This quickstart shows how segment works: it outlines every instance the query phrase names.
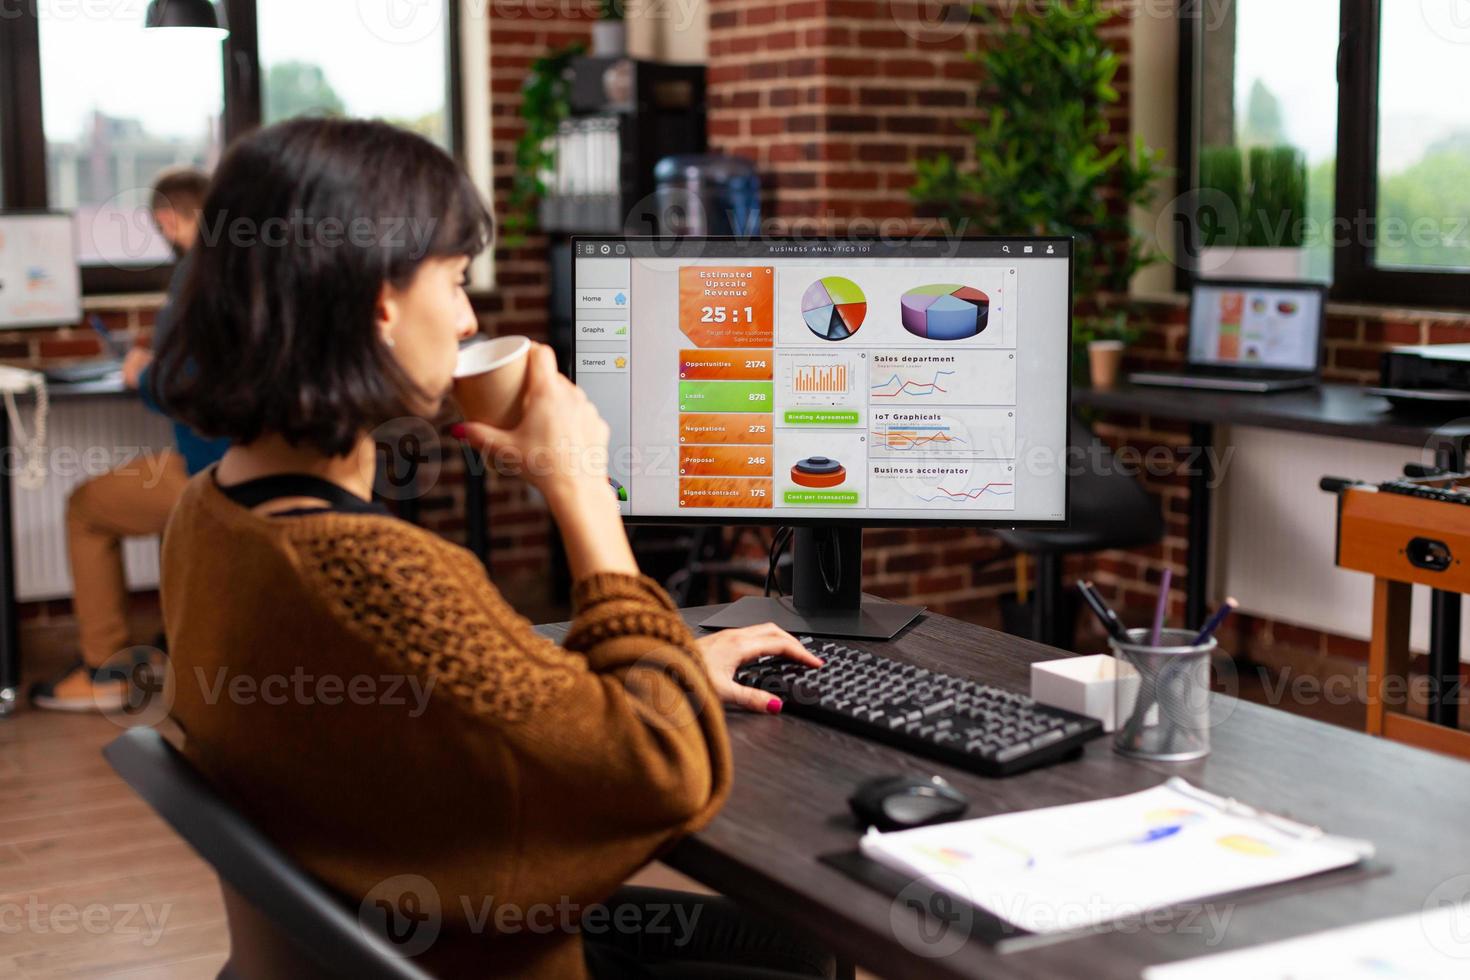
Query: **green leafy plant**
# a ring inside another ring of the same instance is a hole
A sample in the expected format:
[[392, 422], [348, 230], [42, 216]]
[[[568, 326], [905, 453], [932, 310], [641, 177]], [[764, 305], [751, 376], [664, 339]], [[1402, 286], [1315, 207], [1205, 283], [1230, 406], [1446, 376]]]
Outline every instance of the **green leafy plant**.
[[555, 142], [560, 125], [570, 115], [571, 61], [585, 52], [585, 46], [579, 42], [568, 45], [533, 61], [523, 87], [520, 114], [525, 122], [525, 128], [516, 145], [515, 157], [516, 169], [508, 196], [506, 213], [501, 225], [503, 244], [512, 247], [524, 243], [526, 236], [536, 228], [535, 206], [546, 191], [541, 175], [556, 168]]
[[1300, 247], [1303, 242], [1303, 230], [1307, 198], [1307, 179], [1305, 159], [1300, 151], [1290, 146], [1252, 148], [1249, 155], [1250, 192], [1245, 224], [1247, 245], [1261, 247]]
[[1240, 243], [1239, 217], [1245, 214], [1247, 205], [1244, 160], [1240, 150], [1233, 146], [1215, 146], [1201, 148], [1199, 167], [1201, 189], [1216, 191], [1218, 195], [1212, 202], [1201, 201], [1201, 206], [1207, 203], [1232, 210], [1237, 220], [1214, 220], [1200, 223], [1201, 244], [1208, 247], [1233, 246]]
[[[1123, 293], [1134, 273], [1160, 258], [1132, 228], [1129, 209], [1149, 204], [1165, 171], [1160, 154], [1141, 143], [1109, 147], [1108, 109], [1120, 100], [1113, 82], [1121, 63], [1102, 35], [1102, 28], [1114, 15], [1095, 0], [1051, 0], [1045, 4], [1019, 4], [1005, 23], [985, 4], [972, 7], [973, 15], [995, 28], [984, 50], [974, 56], [984, 71], [979, 103], [988, 109], [988, 118], [966, 125], [973, 138], [974, 163], [968, 167], [946, 153], [918, 163], [913, 197], [956, 230], [997, 235], [1068, 235], [1074, 238], [1077, 297], [1095, 309], [1105, 304], [1104, 292]], [[1073, 317], [1076, 339], [1127, 334], [1126, 318], [1106, 310], [1097, 316]]]
[[1199, 183], [1202, 191], [1215, 192], [1214, 202], [1201, 198], [1200, 207], [1209, 205], [1234, 209], [1233, 219], [1216, 217], [1198, 222], [1205, 247], [1302, 247], [1308, 204], [1308, 179], [1305, 159], [1301, 151], [1291, 146], [1253, 147], [1245, 153], [1235, 146], [1212, 146], [1201, 150]]

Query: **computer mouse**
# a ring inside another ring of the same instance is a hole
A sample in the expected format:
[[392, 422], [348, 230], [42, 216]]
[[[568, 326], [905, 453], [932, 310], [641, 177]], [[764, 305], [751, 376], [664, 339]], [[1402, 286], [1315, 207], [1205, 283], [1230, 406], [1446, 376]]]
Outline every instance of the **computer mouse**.
[[968, 809], [968, 800], [941, 777], [887, 776], [867, 781], [860, 786], [849, 799], [849, 805], [863, 828], [874, 827], [886, 831], [912, 828], [957, 819]]

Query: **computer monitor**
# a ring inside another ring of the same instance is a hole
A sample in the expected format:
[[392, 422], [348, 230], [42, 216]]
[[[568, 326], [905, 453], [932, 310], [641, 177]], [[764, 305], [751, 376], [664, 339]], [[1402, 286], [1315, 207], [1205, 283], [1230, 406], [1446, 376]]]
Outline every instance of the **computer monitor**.
[[637, 523], [754, 523], [797, 528], [793, 599], [738, 602], [712, 625], [773, 620], [796, 631], [841, 636], [891, 636], [921, 610], [861, 599], [861, 528], [957, 524], [994, 527], [1063, 525], [1068, 517], [1066, 458], [1070, 384], [1071, 240], [1063, 238], [951, 239], [936, 238], [726, 239], [577, 238], [573, 243], [574, 376], [612, 428], [610, 472], [626, 520]]
[[80, 279], [72, 218], [69, 214], [50, 212], [0, 212], [0, 329], [79, 324], [82, 317]]

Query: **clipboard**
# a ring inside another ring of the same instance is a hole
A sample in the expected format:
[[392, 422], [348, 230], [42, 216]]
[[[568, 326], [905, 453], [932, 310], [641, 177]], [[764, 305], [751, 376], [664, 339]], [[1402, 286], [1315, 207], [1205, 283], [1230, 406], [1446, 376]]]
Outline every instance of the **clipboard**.
[[1004, 955], [1147, 924], [1152, 927], [1187, 924], [1188, 916], [1198, 916], [1204, 904], [1257, 902], [1366, 880], [1388, 873], [1390, 866], [1376, 859], [1371, 843], [1329, 836], [1319, 828], [1295, 822], [1230, 799], [1211, 794], [1176, 778], [1164, 785], [1232, 817], [1258, 821], [1282, 834], [1305, 840], [1324, 841], [1359, 854], [1356, 862], [1326, 871], [1252, 887], [1215, 892], [1078, 928], [1042, 932], [1030, 931], [973, 902], [935, 885], [928, 876], [892, 868], [854, 849], [821, 856], [818, 860], [857, 882], [899, 903], [923, 921], [919, 928], [936, 936], [949, 929], [961, 930], [968, 940], [978, 941]]

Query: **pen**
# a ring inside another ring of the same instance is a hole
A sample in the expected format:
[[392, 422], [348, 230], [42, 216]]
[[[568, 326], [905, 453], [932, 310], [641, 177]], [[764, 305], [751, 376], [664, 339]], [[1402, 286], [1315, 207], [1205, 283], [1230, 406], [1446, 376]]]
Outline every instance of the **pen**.
[[1078, 588], [1085, 601], [1111, 637], [1119, 642], [1128, 642], [1127, 634], [1116, 614], [1097, 593], [1091, 582], [1079, 580]]
[[1150, 639], [1150, 646], [1160, 646], [1161, 636], [1167, 614], [1169, 592], [1172, 582], [1172, 569], [1166, 568], [1163, 572], [1152, 627]]
[[88, 318], [88, 325], [93, 329], [109, 352], [117, 359], [122, 359], [128, 352], [126, 347], [120, 344], [111, 334], [98, 315], [94, 314]]
[[1204, 645], [1219, 628], [1232, 611], [1239, 606], [1238, 601], [1230, 596], [1206, 622], [1195, 638], [1194, 646]]
[[[1055, 855], [1055, 859], [1068, 860], [1091, 855], [1130, 845], [1139, 846], [1170, 838], [1180, 833], [1184, 826], [1180, 824], [1170, 824], [1149, 829], [1144, 834], [1105, 841]], [[1034, 855], [1028, 862], [1028, 867], [1033, 867], [1039, 863], [1047, 863], [1051, 856], [1043, 856], [1040, 862]]]

